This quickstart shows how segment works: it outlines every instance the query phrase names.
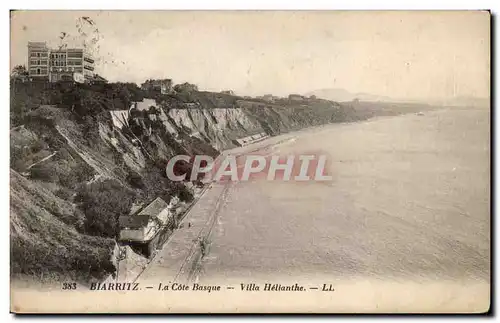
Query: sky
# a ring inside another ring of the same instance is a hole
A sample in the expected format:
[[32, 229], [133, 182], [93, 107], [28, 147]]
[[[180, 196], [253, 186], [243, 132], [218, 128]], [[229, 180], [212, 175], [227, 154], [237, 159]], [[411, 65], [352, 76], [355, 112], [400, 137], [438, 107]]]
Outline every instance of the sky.
[[[66, 33], [64, 40], [71, 46], [79, 46], [96, 38], [96, 44], [90, 46], [97, 60], [96, 71], [109, 80], [141, 83], [148, 78], [171, 78], [176, 83], [188, 82], [197, 84], [201, 90], [218, 91], [230, 89], [241, 95], [260, 95], [270, 93], [281, 96], [327, 88], [340, 88], [354, 93], [359, 92], [404, 99], [444, 99], [463, 96], [489, 97], [490, 79], [490, 18], [488, 12], [472, 11], [439, 12], [434, 11], [406, 12], [330, 11], [13, 11], [11, 15], [11, 67], [20, 64], [27, 64], [27, 41], [45, 41], [56, 48], [61, 42], [61, 31]], [[80, 17], [89, 17], [94, 25], [84, 22]]]

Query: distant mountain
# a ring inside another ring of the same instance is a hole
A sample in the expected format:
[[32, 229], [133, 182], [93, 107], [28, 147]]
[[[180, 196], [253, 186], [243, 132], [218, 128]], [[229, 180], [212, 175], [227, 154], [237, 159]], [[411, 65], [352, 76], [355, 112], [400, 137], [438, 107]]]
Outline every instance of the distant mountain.
[[346, 90], [338, 88], [326, 88], [309, 92], [304, 95], [308, 96], [315, 95], [316, 97], [339, 102], [351, 101], [357, 99], [361, 101], [382, 102], [390, 102], [421, 103], [444, 106], [471, 107], [489, 107], [490, 102], [490, 98], [485, 98], [470, 96], [459, 96], [454, 98], [442, 99], [431, 98], [429, 99], [405, 99], [382, 96], [362, 92], [352, 93]]
[[338, 88], [326, 88], [309, 92], [305, 95], [308, 96], [314, 95], [317, 97], [329, 100], [340, 102], [351, 101], [355, 99], [359, 99], [361, 101], [378, 101], [391, 102], [402, 101], [396, 99], [385, 96], [374, 95], [374, 94], [360, 92], [356, 93], [352, 93], [346, 90]]

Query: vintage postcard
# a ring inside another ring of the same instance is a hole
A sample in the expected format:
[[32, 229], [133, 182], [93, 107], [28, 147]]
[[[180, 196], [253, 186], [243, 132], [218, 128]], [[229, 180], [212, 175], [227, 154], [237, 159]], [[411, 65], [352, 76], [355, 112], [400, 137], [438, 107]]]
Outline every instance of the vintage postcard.
[[11, 312], [18, 313], [487, 313], [490, 308], [491, 258], [490, 155], [490, 11], [31, 11], [13, 10], [10, 15], [10, 244]]

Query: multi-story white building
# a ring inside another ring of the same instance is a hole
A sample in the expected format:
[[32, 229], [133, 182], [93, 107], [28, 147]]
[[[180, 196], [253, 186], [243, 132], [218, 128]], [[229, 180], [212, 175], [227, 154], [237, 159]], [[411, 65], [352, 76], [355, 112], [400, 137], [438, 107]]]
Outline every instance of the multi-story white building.
[[42, 77], [49, 78], [49, 59], [50, 51], [45, 42], [28, 42], [28, 72], [31, 77]]
[[70, 80], [89, 81], [94, 75], [94, 59], [88, 52], [81, 48], [76, 48], [54, 49], [48, 48], [45, 42], [28, 42], [28, 70], [30, 77], [47, 79], [51, 82], [56, 82], [62, 80]]

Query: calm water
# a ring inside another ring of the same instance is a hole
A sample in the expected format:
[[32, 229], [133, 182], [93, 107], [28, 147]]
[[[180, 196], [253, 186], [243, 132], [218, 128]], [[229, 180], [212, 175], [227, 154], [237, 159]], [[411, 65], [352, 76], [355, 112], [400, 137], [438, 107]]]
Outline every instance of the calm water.
[[473, 110], [455, 109], [426, 112], [424, 116], [410, 115], [377, 119], [355, 124], [334, 125], [301, 133], [293, 140], [275, 144], [271, 150], [275, 153], [282, 154], [320, 151], [328, 155], [333, 181], [328, 183], [292, 183], [259, 181], [231, 184], [213, 231], [210, 253], [202, 262], [201, 280], [221, 279], [265, 279], [271, 277], [361, 277], [403, 279], [476, 279], [489, 282], [490, 218], [489, 110]]

